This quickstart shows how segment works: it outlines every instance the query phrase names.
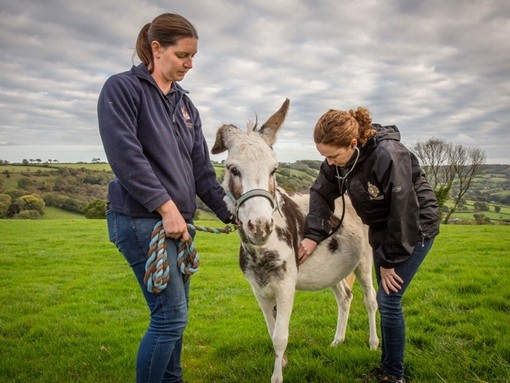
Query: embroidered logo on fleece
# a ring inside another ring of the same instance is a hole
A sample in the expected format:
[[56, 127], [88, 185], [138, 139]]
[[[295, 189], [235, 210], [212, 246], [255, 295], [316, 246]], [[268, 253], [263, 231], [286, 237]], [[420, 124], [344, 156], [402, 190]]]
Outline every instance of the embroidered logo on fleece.
[[368, 192], [371, 200], [382, 200], [384, 197], [376, 186], [369, 182], [368, 183]]
[[185, 122], [187, 128], [191, 129], [193, 128], [193, 124], [188, 111], [184, 105], [181, 105], [180, 110]]

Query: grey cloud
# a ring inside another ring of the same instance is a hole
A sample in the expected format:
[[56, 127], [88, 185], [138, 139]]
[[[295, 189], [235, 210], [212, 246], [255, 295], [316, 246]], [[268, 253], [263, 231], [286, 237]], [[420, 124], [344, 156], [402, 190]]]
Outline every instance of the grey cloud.
[[[329, 108], [348, 109], [363, 105], [370, 109], [375, 120], [384, 124], [398, 124], [407, 144], [434, 137], [486, 148], [489, 162], [510, 162], [506, 147], [510, 142], [506, 122], [510, 117], [510, 80], [508, 64], [510, 60], [510, 5], [499, 1], [446, 2], [437, 0], [419, 2], [403, 0], [388, 2], [359, 1], [355, 2], [289, 0], [274, 2], [259, 0], [175, 1], [169, 7], [166, 1], [135, 1], [127, 2], [90, 0], [86, 2], [5, 0], [2, 6], [0, 45], [0, 142], [56, 147], [87, 146], [95, 158], [101, 145], [97, 131], [96, 100], [103, 83], [109, 75], [130, 69], [136, 37], [141, 27], [162, 12], [182, 13], [198, 28], [199, 50], [193, 69], [182, 83], [200, 110], [207, 139], [212, 143], [217, 127], [223, 123], [233, 123], [243, 128], [247, 119], [264, 119], [279, 107], [286, 97], [291, 98], [291, 110], [276, 146], [281, 160], [294, 161], [299, 155], [317, 159], [310, 133], [318, 117]], [[23, 147], [7, 153], [8, 146], [3, 146], [0, 158], [19, 161]]]

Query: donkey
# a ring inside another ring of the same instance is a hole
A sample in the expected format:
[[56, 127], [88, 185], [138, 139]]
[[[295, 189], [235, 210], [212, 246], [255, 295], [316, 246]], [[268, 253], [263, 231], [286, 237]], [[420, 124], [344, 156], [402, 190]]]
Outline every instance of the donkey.
[[[340, 228], [332, 235], [321, 243], [310, 257], [300, 266], [297, 261], [298, 247], [304, 232], [304, 220], [308, 212], [309, 194], [289, 194], [277, 186], [275, 175], [279, 163], [272, 148], [277, 134], [286, 116], [290, 102], [287, 98], [280, 109], [259, 128], [253, 123], [245, 132], [233, 125], [224, 125], [218, 129], [211, 153], [216, 154], [228, 151], [223, 185], [227, 193], [226, 200], [239, 225], [238, 232], [241, 240], [240, 253], [240, 268], [251, 286], [265, 319], [275, 352], [274, 370], [271, 379], [272, 383], [283, 383], [283, 368], [287, 363], [285, 352], [288, 343], [289, 325], [293, 304], [295, 290], [317, 290], [329, 288], [333, 291], [338, 305], [337, 326], [332, 346], [336, 346], [344, 341], [352, 294], [351, 290], [353, 279], [350, 284], [346, 279], [353, 272], [360, 283], [364, 294], [364, 301], [368, 314], [370, 332], [369, 347], [376, 350], [379, 342], [376, 330], [376, 315], [377, 305], [372, 276], [372, 257], [366, 229], [346, 197], [345, 215]], [[337, 216], [332, 216], [332, 227], [340, 222]], [[342, 205], [338, 200], [335, 211], [342, 211]]]

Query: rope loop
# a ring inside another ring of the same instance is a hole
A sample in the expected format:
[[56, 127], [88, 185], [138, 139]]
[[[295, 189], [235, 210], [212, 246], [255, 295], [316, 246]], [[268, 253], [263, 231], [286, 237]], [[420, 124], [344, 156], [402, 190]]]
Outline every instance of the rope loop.
[[[158, 294], [165, 288], [170, 280], [170, 267], [168, 262], [167, 249], [166, 234], [161, 220], [156, 223], [152, 232], [149, 246], [148, 257], [145, 266], [144, 282], [148, 291]], [[179, 241], [178, 247], [177, 266], [185, 281], [192, 275], [197, 272], [200, 264], [200, 257], [195, 247], [193, 239], [185, 242]], [[237, 229], [236, 225], [231, 226], [227, 225], [222, 229], [199, 226], [188, 224], [188, 229], [218, 234], [224, 233], [229, 234]]]
[[200, 261], [198, 253], [194, 245], [194, 241], [182, 242], [182, 240], [179, 244], [177, 260], [177, 266], [182, 274], [185, 276], [190, 276], [198, 271], [198, 266], [200, 265]]
[[149, 292], [158, 293], [166, 287], [170, 278], [169, 274], [170, 270], [167, 257], [166, 246], [166, 235], [162, 225], [162, 221], [158, 221], [155, 226], [151, 234], [151, 238], [149, 246], [148, 257], [145, 266], [146, 272], [144, 276], [144, 282], [146, 285]]

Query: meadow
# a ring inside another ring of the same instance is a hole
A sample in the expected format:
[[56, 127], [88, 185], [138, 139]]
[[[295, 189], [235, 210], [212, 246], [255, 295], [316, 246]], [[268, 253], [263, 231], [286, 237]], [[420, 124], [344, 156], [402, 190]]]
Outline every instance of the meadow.
[[[105, 221], [56, 216], [50, 220], [0, 220], [0, 382], [11, 383], [103, 383], [134, 382], [136, 349], [148, 322], [148, 314], [142, 296], [129, 268], [120, 254], [108, 240]], [[510, 382], [510, 226], [448, 225], [441, 228], [442, 232], [406, 295], [404, 303], [407, 321], [406, 369], [410, 382]], [[186, 330], [183, 357], [185, 379], [192, 383], [269, 383], [273, 364], [273, 352], [261, 312], [238, 266], [238, 234], [211, 234], [198, 232], [195, 243], [202, 261], [199, 271], [192, 278], [189, 326]], [[333, 295], [328, 291], [297, 293], [290, 329], [288, 352], [289, 366], [283, 371], [286, 383], [312, 383], [371, 382], [363, 376], [378, 364], [380, 350], [370, 351], [368, 347], [368, 323], [359, 286], [355, 285], [355, 297], [352, 305], [346, 342], [337, 348], [330, 347], [336, 325], [336, 307]], [[218, 221], [199, 221], [204, 226], [223, 227]]]

